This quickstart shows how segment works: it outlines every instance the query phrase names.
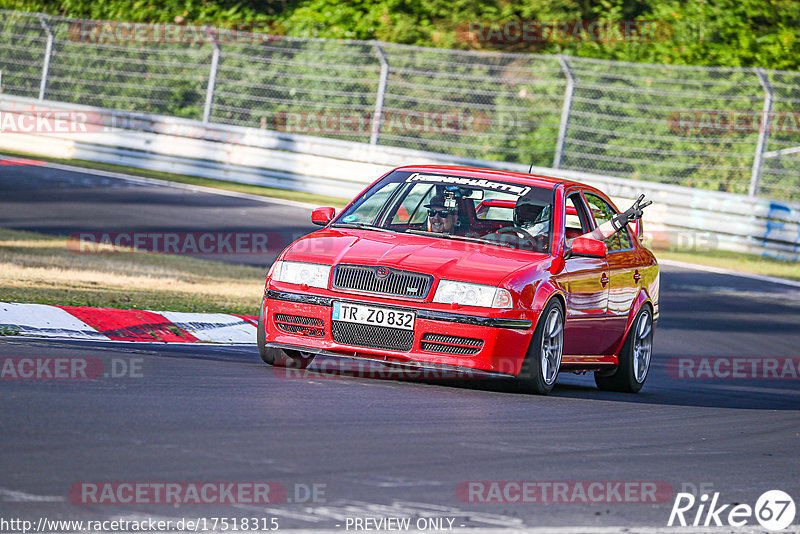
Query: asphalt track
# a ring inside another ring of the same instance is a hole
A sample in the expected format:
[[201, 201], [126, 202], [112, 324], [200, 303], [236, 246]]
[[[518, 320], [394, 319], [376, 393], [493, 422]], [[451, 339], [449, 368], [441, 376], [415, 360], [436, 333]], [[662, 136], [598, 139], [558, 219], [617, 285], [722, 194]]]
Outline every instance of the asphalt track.
[[[283, 529], [345, 529], [347, 518], [420, 517], [453, 518], [453, 527], [526, 527], [541, 531], [577, 532], [576, 527], [666, 527], [673, 497], [654, 503], [587, 503], [578, 498], [566, 503], [475, 503], [457, 491], [466, 481], [664, 481], [675, 491], [697, 488], [720, 493], [720, 502], [753, 504], [764, 491], [781, 488], [800, 502], [800, 379], [689, 379], [667, 373], [667, 363], [678, 357], [800, 357], [800, 288], [727, 275], [664, 266], [662, 278], [661, 318], [656, 331], [654, 361], [646, 387], [638, 396], [598, 392], [589, 376], [562, 375], [550, 397], [514, 394], [503, 381], [371, 379], [322, 371], [288, 377], [261, 363], [254, 347], [107, 343], [0, 338], [0, 357], [77, 357], [101, 359], [106, 370], [136, 365], [137, 373], [91, 380], [1, 380], [0, 388], [0, 517], [61, 519], [275, 517]], [[215, 195], [142, 185], [37, 167], [0, 167], [0, 226], [64, 234], [114, 223], [133, 230], [146, 223], [154, 232], [172, 224], [184, 231], [263, 228], [257, 221], [299, 232], [309, 210]], [[75, 504], [67, 493], [74, 484], [89, 481], [124, 482], [278, 482], [288, 489], [287, 501], [268, 505]], [[319, 492], [314, 503], [305, 490], [316, 483]], [[319, 359], [313, 368], [331, 369], [328, 359]]]
[[203, 188], [185, 187], [166, 187], [145, 179], [127, 180], [112, 177], [112, 173], [89, 174], [33, 165], [0, 165], [0, 227], [65, 236], [90, 232], [98, 242], [106, 232], [113, 237], [122, 233], [129, 235], [154, 233], [182, 235], [191, 232], [220, 232], [231, 236], [264, 233], [268, 238], [266, 246], [232, 250], [224, 249], [218, 254], [196, 254], [190, 249], [181, 249], [194, 257], [262, 266], [271, 264], [283, 248], [297, 238], [317, 228], [310, 223], [308, 209], [299, 209], [291, 202], [232, 193], [224, 195], [202, 193]]

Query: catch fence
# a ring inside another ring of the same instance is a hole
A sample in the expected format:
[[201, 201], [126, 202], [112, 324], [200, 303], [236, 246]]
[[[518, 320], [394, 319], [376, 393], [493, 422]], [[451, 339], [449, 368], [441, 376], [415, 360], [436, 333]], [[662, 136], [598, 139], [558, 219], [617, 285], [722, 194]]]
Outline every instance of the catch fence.
[[761, 69], [696, 67], [626, 63], [565, 56], [447, 50], [374, 42], [291, 38], [258, 34], [228, 39], [208, 27], [191, 28], [198, 39], [171, 39], [158, 32], [137, 34], [129, 25], [99, 23], [40, 14], [0, 11], [0, 91], [9, 95], [200, 120], [207, 124], [233, 125], [448, 154], [465, 158], [525, 164], [794, 201], [800, 200], [800, 73]]

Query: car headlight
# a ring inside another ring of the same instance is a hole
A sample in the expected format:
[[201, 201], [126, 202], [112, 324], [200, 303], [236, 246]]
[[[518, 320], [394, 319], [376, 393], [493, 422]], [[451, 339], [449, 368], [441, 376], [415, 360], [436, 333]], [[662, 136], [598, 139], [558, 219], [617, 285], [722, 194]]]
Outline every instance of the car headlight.
[[301, 285], [304, 284], [312, 287], [327, 288], [331, 269], [331, 265], [325, 265], [299, 262], [283, 261], [279, 261], [274, 264], [272, 275], [272, 279], [276, 281]]
[[512, 301], [511, 294], [505, 289], [490, 286], [446, 280], [440, 280], [433, 301], [437, 303], [457, 303], [461, 305], [486, 307], [495, 308], [512, 308]]

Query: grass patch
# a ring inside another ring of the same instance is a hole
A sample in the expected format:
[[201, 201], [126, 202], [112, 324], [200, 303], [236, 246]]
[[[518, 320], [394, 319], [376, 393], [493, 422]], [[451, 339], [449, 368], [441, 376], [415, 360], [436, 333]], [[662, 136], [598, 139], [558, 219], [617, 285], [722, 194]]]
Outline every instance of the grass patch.
[[125, 166], [82, 160], [56, 158], [27, 153], [0, 150], [0, 154], [16, 157], [32, 159], [91, 169], [101, 170], [194, 185], [209, 187], [231, 191], [252, 194], [266, 197], [283, 199], [313, 204], [319, 206], [331, 206], [339, 209], [347, 205], [351, 199], [321, 195], [310, 193], [238, 183], [227, 181], [183, 175]]
[[0, 336], [15, 336], [20, 334], [20, 330], [14, 327], [0, 326]]
[[80, 254], [67, 249], [67, 238], [0, 228], [0, 300], [32, 303], [194, 312], [256, 314], [263, 290], [266, 269], [171, 255], [148, 253], [120, 253]]
[[800, 280], [800, 262], [786, 261], [749, 254], [719, 250], [711, 251], [687, 251], [667, 249], [655, 252], [657, 259], [667, 259], [692, 263], [762, 275], [778, 277], [796, 280]]

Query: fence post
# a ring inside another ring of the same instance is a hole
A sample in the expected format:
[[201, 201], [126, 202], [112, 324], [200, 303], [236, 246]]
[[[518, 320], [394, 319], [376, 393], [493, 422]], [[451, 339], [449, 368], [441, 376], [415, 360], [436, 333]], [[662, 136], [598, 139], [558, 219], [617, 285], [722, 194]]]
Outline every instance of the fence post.
[[213, 47], [210, 71], [203, 113], [203, 123], [208, 124], [210, 120], [212, 108], [219, 62], [220, 52], [220, 48], [216, 38], [212, 37], [211, 32], [207, 30], [207, 35], [211, 36], [211, 42]]
[[755, 68], [754, 70], [765, 93], [765, 97], [760, 124], [759, 133], [754, 157], [749, 190], [749, 196], [753, 198], [757, 196], [760, 183], [761, 173], [764, 156], [764, 151], [769, 134], [770, 122], [773, 107], [774, 91], [769, 81], [766, 71], [762, 68]]
[[386, 87], [388, 81], [389, 67], [389, 63], [384, 51], [377, 42], [373, 42], [373, 46], [381, 65], [380, 78], [376, 97], [376, 101], [372, 124], [370, 140], [370, 145], [375, 145], [378, 143], [382, 120], [382, 114], [384, 102]]
[[566, 56], [560, 55], [558, 57], [563, 71], [567, 79], [558, 136], [556, 148], [553, 163], [553, 169], [559, 169], [562, 162], [572, 104], [575, 83], [575, 79]]
[[43, 29], [47, 35], [46, 47], [43, 64], [38, 98], [39, 102], [44, 100], [49, 76], [49, 72], [52, 52], [54, 37], [53, 33], [42, 14], [38, 14], [37, 17]]

